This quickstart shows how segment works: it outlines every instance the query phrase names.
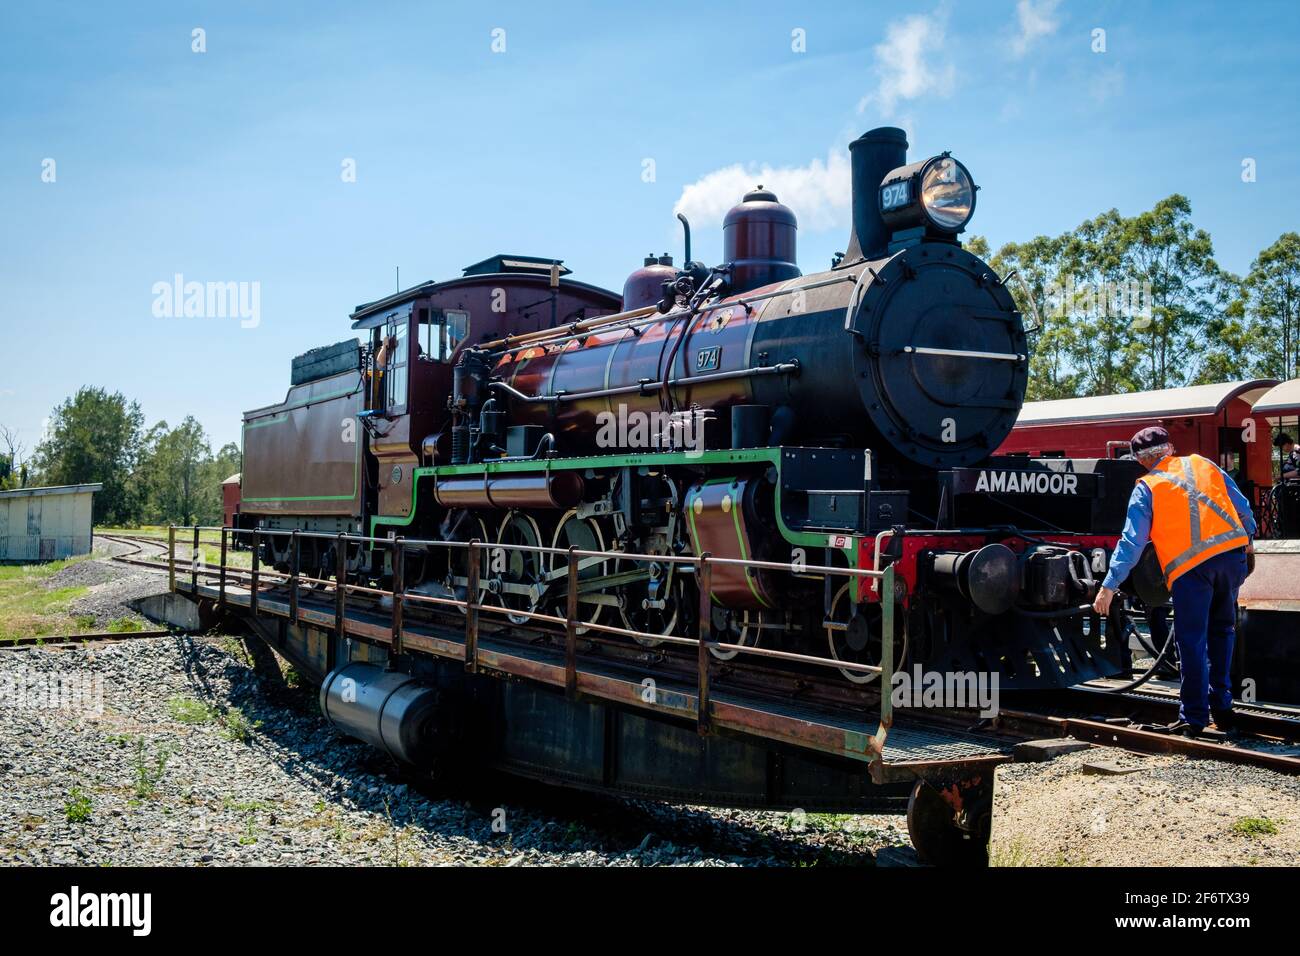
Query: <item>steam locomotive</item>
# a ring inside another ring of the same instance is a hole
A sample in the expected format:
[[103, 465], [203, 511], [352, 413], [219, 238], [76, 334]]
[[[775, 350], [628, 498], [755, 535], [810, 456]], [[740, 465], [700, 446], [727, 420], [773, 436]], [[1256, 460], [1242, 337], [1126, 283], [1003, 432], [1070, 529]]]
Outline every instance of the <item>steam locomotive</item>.
[[[1026, 392], [1027, 333], [1006, 281], [958, 241], [976, 209], [976, 187], [967, 168], [947, 152], [909, 164], [904, 131], [881, 127], [851, 143], [852, 233], [828, 270], [804, 276], [796, 262], [796, 215], [762, 185], [745, 195], [724, 219], [722, 264], [710, 267], [691, 258], [688, 222], [684, 265], [650, 255], [618, 294], [573, 280], [561, 261], [501, 254], [468, 267], [459, 279], [424, 283], [355, 309], [352, 326], [365, 336], [295, 358], [287, 400], [245, 414], [241, 521], [263, 527], [500, 544], [500, 557], [480, 574], [478, 600], [498, 603], [516, 625], [565, 601], [569, 566], [563, 558], [526, 547], [578, 548], [664, 559], [584, 558], [577, 568], [581, 620], [619, 625], [651, 648], [665, 636], [692, 634], [702, 602], [690, 567], [667, 559], [690, 553], [818, 567], [896, 568], [898, 593], [882, 596], [871, 580], [717, 564], [710, 583], [711, 625], [723, 643], [767, 645], [855, 664], [879, 664], [882, 601], [894, 601], [906, 626], [896, 662], [937, 671], [997, 672], [1006, 689], [1065, 686], [1128, 669], [1121, 606], [1103, 621], [1089, 607], [1118, 535], [1138, 466], [1129, 461], [992, 456], [1014, 425]], [[464, 599], [471, 584], [464, 549], [414, 549], [404, 565], [405, 592]], [[392, 548], [359, 548], [344, 555], [350, 578], [390, 580]], [[339, 560], [329, 539], [302, 537], [301, 566], [327, 578]], [[287, 568], [288, 537], [265, 536], [263, 561]], [[845, 679], [868, 683], [877, 675], [845, 667]]]

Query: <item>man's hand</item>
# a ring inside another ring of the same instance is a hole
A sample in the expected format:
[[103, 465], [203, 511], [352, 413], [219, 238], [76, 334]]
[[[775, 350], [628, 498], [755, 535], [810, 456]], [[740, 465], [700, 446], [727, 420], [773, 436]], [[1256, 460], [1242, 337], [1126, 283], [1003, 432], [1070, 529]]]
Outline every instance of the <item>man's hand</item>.
[[1247, 545], [1245, 549], [1245, 554], [1255, 554], [1255, 548], [1253, 540], [1249, 540]]
[[1108, 614], [1113, 599], [1116, 592], [1109, 588], [1102, 586], [1099, 589], [1093, 604], [1094, 610], [1099, 614], [1104, 616]]

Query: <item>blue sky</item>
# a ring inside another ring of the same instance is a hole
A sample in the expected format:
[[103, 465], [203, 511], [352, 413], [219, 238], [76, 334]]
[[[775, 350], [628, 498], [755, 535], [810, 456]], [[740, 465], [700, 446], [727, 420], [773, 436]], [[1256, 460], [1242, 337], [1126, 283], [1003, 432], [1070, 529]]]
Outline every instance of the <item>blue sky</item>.
[[[0, 14], [0, 423], [19, 428], [30, 452], [52, 407], [83, 384], [103, 385], [140, 401], [149, 423], [196, 414], [216, 445], [238, 439], [240, 411], [282, 398], [293, 354], [350, 336], [346, 315], [357, 304], [391, 292], [398, 265], [404, 284], [458, 275], [462, 266], [500, 251], [564, 258], [578, 278], [617, 289], [648, 251], [681, 253], [673, 209], [686, 208], [695, 224], [697, 259], [720, 259], [719, 214], [749, 185], [766, 180], [801, 218], [800, 259], [804, 272], [820, 271], [848, 237], [844, 144], [864, 130], [886, 123], [908, 128], [914, 158], [951, 148], [983, 187], [972, 230], [997, 243], [1061, 231], [1112, 206], [1133, 214], [1176, 190], [1190, 196], [1196, 223], [1211, 232], [1221, 264], [1239, 272], [1282, 232], [1300, 228], [1299, 7], [1295, 2], [1234, 4], [985, 0], [973, 2], [526, 3], [172, 3], [6, 4]], [[260, 320], [250, 329], [234, 318], [157, 318], [154, 285], [179, 273], [188, 281], [260, 283]], [[1256, 160], [1256, 182], [1241, 181], [1244, 158]], [[193, 52], [195, 28], [205, 30], [206, 52]], [[1105, 30], [1105, 52], [1093, 52], [1095, 29]], [[344, 182], [344, 161], [355, 162], [355, 182]]]

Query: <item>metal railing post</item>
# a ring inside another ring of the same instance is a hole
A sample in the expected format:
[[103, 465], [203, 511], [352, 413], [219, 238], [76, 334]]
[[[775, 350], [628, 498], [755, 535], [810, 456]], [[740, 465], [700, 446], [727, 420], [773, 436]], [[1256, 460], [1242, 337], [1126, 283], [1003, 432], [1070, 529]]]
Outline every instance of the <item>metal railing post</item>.
[[390, 648], [390, 660], [402, 654], [403, 649], [402, 641], [404, 591], [404, 576], [405, 550], [401, 538], [393, 538], [392, 543], [392, 569], [393, 573], [392, 588], [393, 599]]
[[260, 556], [260, 536], [259, 529], [254, 528], [252, 534], [252, 552], [250, 594], [250, 613], [256, 615], [258, 611], [258, 595]]
[[299, 585], [300, 563], [300, 541], [298, 529], [293, 529], [291, 535], [290, 614], [290, 621], [295, 625], [299, 623]]
[[326, 671], [331, 672], [336, 668], [338, 647], [342, 644], [345, 634], [345, 625], [347, 561], [347, 546], [345, 534], [341, 532], [337, 537], [335, 572], [336, 577], [335, 590], [335, 622], [334, 633], [326, 648]]
[[712, 638], [712, 614], [711, 583], [712, 571], [709, 551], [699, 555], [697, 579], [700, 597], [699, 601], [697, 699], [697, 732], [702, 736], [711, 733], [711, 710], [709, 676], [709, 644]]
[[565, 676], [566, 695], [571, 699], [576, 699], [576, 650], [578, 603], [578, 569], [579, 563], [576, 546], [571, 546], [568, 550], [567, 570], [566, 613]]
[[176, 591], [175, 578], [175, 525], [168, 524], [168, 589], [172, 592]]
[[892, 564], [885, 568], [881, 584], [880, 596], [882, 611], [882, 650], [880, 683], [881, 705], [881, 730], [887, 728], [892, 722], [892, 682], [894, 663], [894, 643], [896, 622], [895, 571]]
[[197, 591], [198, 569], [200, 550], [200, 529], [196, 523], [193, 530], [193, 545], [191, 557], [191, 593], [197, 596]]
[[478, 596], [480, 576], [481, 551], [479, 547], [479, 541], [476, 537], [469, 544], [468, 568], [467, 573], [465, 649], [465, 670], [470, 673], [476, 673], [477, 667], [478, 611]]
[[223, 612], [226, 608], [227, 562], [227, 541], [228, 529], [223, 526], [221, 531], [220, 554], [219, 583], [219, 596], [218, 605]]

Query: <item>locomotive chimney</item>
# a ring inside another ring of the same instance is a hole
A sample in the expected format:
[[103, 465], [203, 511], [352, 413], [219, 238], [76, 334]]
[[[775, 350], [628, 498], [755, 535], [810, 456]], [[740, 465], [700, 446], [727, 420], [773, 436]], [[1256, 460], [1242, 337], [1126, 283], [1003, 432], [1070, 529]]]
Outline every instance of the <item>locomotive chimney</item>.
[[887, 173], [906, 164], [907, 139], [904, 130], [894, 127], [880, 127], [867, 132], [850, 144], [852, 184], [851, 198], [852, 228], [849, 245], [843, 260], [845, 266], [864, 259], [879, 258], [886, 254], [891, 232], [883, 221], [879, 211], [878, 188]]

